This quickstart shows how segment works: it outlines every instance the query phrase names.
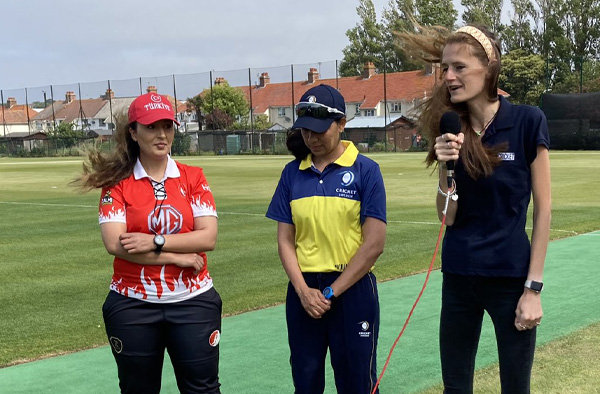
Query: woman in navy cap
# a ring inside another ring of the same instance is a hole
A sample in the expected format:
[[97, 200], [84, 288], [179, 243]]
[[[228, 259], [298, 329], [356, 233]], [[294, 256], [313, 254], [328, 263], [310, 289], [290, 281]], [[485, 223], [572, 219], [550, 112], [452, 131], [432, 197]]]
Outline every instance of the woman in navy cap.
[[109, 293], [103, 305], [103, 315], [107, 334], [118, 369], [119, 385], [122, 393], [152, 394], [160, 392], [165, 349], [169, 352], [180, 393], [220, 393], [218, 370], [222, 303], [207, 269], [206, 251], [214, 250], [217, 237], [217, 214], [212, 193], [201, 168], [188, 166], [174, 161], [169, 155], [174, 137], [174, 113], [168, 97], [149, 92], [136, 98], [129, 107], [127, 124], [117, 130], [115, 150], [107, 156], [93, 151], [78, 182], [84, 189], [102, 189], [99, 207], [99, 219], [102, 238], [107, 252], [113, 256], [113, 273]]
[[[442, 64], [441, 83], [436, 84], [432, 97], [424, 105], [420, 120], [430, 143], [427, 165], [437, 163], [440, 169], [437, 208], [440, 219], [445, 215], [447, 227], [443, 244], [442, 267], [443, 276], [440, 339], [442, 374], [446, 393], [472, 393], [475, 360], [484, 312], [488, 313], [494, 325], [499, 356], [502, 393], [525, 394], [530, 392], [530, 379], [535, 348], [536, 330], [542, 319], [541, 295], [544, 263], [549, 238], [551, 199], [549, 151], [549, 135], [545, 115], [539, 108], [512, 104], [498, 94], [498, 82], [501, 63], [499, 45], [493, 34], [483, 27], [466, 26], [450, 33], [440, 28], [422, 28], [422, 33], [399, 34], [405, 49], [429, 62]], [[461, 120], [456, 135], [440, 129], [440, 120], [446, 111], [454, 111]], [[530, 242], [525, 228], [529, 203], [533, 194], [533, 228]], [[454, 163], [455, 179], [448, 184], [446, 163]]]
[[376, 351], [379, 327], [379, 306], [376, 279], [371, 271], [375, 262], [384, 249], [386, 230], [386, 200], [384, 186], [379, 166], [373, 161], [360, 154], [352, 142], [340, 139], [346, 123], [344, 98], [336, 89], [322, 84], [309, 89], [301, 98], [296, 108], [297, 117], [288, 140], [288, 146], [297, 159], [285, 166], [267, 213], [268, 217], [278, 222], [277, 234], [279, 255], [289, 280], [286, 302], [286, 313], [293, 379], [296, 393], [323, 393], [325, 385], [325, 358], [329, 348], [338, 393], [371, 393], [376, 382]]

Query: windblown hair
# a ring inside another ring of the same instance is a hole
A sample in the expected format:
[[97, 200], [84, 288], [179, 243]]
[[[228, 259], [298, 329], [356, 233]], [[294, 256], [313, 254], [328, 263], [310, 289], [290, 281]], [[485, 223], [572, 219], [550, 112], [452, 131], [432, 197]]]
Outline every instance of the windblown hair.
[[[474, 179], [489, 176], [500, 162], [498, 155], [506, 146], [487, 147], [483, 145], [470, 123], [469, 112], [466, 103], [451, 103], [448, 89], [443, 80], [443, 71], [433, 89], [432, 96], [420, 105], [419, 124], [422, 132], [429, 142], [429, 150], [425, 161], [428, 167], [437, 162], [433, 142], [439, 134], [439, 125], [442, 115], [448, 111], [455, 111], [460, 115], [464, 136], [464, 142], [461, 149], [461, 160], [467, 173]], [[501, 65], [501, 60], [500, 46], [493, 33], [483, 26], [472, 25], [485, 34], [492, 44], [495, 57], [490, 60], [481, 44], [471, 35], [464, 33], [452, 32], [442, 26], [422, 26], [415, 24], [419, 32], [394, 32], [399, 48], [414, 57], [425, 63], [440, 64], [442, 60], [443, 48], [449, 44], [464, 44], [471, 55], [477, 58], [487, 69], [486, 81], [488, 101], [493, 102], [498, 100], [498, 81]]]
[[76, 179], [72, 183], [83, 191], [89, 191], [97, 188], [101, 188], [113, 186], [131, 175], [140, 152], [139, 144], [132, 139], [129, 130], [130, 127], [134, 129], [138, 126], [136, 122], [129, 124], [125, 122], [118, 129], [115, 138], [115, 150], [108, 154], [103, 154], [96, 147], [87, 151], [87, 159], [83, 164], [83, 174]]

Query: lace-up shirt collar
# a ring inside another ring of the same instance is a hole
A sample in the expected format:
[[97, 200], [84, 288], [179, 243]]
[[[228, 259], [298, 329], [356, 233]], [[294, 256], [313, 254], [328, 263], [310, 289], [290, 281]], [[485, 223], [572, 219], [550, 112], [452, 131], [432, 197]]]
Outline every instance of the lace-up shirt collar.
[[[163, 178], [157, 182], [162, 182], [168, 178], [176, 178], [180, 177], [180, 173], [178, 169], [175, 161], [169, 156], [168, 157], [167, 166]], [[149, 178], [153, 180], [147, 173], [138, 158], [133, 170], [134, 178], [137, 180], [144, 178]]]

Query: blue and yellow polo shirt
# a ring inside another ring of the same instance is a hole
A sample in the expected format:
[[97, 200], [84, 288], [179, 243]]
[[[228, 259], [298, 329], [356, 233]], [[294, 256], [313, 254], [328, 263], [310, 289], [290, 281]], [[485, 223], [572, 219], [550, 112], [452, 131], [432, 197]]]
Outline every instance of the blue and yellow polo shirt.
[[294, 225], [297, 258], [302, 272], [342, 272], [363, 242], [362, 227], [366, 217], [373, 217], [386, 223], [386, 198], [383, 180], [378, 164], [372, 160], [360, 154], [352, 142], [342, 141], [346, 148], [343, 154], [333, 163], [329, 165], [321, 172], [312, 165], [312, 158], [310, 154], [303, 161], [295, 160], [287, 164], [284, 169], [266, 215], [270, 219]]

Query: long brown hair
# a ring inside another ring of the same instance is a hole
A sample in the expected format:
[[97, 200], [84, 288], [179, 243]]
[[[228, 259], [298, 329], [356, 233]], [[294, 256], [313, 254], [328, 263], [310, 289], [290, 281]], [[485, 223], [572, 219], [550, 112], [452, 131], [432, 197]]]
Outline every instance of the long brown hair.
[[[460, 155], [465, 169], [471, 178], [476, 179], [482, 177], [489, 176], [500, 162], [498, 153], [503, 150], [504, 146], [487, 147], [482, 144], [480, 139], [476, 134], [470, 122], [469, 113], [466, 103], [459, 103], [455, 104], [450, 101], [450, 94], [444, 82], [442, 73], [433, 88], [432, 96], [419, 106], [421, 111], [418, 119], [422, 132], [429, 142], [429, 150], [425, 161], [428, 167], [437, 162], [433, 142], [439, 135], [439, 123], [442, 116], [446, 111], [455, 111], [461, 116], [462, 130], [465, 136]], [[437, 64], [441, 63], [444, 46], [451, 44], [464, 44], [468, 49], [470, 54], [479, 59], [482, 64], [487, 65], [487, 71], [485, 83], [487, 88], [487, 97], [490, 102], [498, 101], [498, 81], [501, 65], [501, 56], [499, 44], [493, 33], [483, 26], [471, 25], [481, 31], [490, 40], [495, 56], [489, 59], [483, 47], [473, 36], [463, 33], [452, 32], [442, 26], [421, 26], [416, 24], [419, 33], [409, 32], [394, 32], [399, 48], [423, 62]]]
[[83, 191], [89, 191], [93, 189], [113, 186], [131, 175], [140, 152], [139, 144], [133, 140], [129, 131], [130, 128], [136, 129], [137, 122], [130, 123], [124, 122], [117, 129], [115, 137], [115, 148], [110, 154], [103, 154], [95, 147], [87, 151], [87, 159], [83, 164], [83, 174], [72, 183], [77, 186]]

